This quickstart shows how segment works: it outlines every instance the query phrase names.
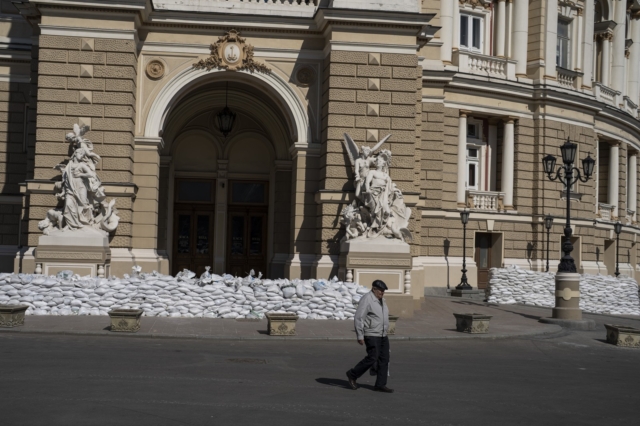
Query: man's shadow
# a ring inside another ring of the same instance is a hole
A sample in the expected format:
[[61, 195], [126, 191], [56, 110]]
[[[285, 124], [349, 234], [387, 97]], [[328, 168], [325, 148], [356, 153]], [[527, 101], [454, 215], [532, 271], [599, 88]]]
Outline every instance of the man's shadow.
[[[343, 388], [345, 389], [352, 390], [347, 380], [337, 379], [323, 378], [319, 378], [315, 381], [321, 384], [339, 388]], [[358, 383], [358, 388], [361, 388], [374, 391], [374, 386]]]

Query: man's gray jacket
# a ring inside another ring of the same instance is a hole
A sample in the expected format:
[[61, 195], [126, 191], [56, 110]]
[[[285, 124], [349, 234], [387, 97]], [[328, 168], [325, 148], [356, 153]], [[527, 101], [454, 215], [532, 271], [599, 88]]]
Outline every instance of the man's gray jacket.
[[358, 340], [363, 340], [364, 336], [375, 336], [382, 337], [387, 336], [389, 327], [389, 313], [387, 305], [383, 298], [381, 302], [372, 291], [362, 296], [355, 314], [354, 321]]

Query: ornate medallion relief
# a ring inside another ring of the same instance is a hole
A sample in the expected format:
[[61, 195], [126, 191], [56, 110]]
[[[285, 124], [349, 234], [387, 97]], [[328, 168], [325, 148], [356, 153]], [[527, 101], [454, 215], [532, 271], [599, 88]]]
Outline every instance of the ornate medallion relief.
[[215, 68], [222, 68], [230, 71], [245, 70], [252, 72], [257, 72], [268, 73], [272, 71], [264, 64], [256, 62], [253, 58], [254, 54], [252, 45], [246, 44], [246, 39], [240, 37], [236, 30], [231, 30], [224, 36], [219, 38], [217, 42], [211, 45], [211, 55], [207, 58], [201, 60], [193, 65], [195, 69], [205, 69], [209, 71]]
[[165, 72], [165, 66], [163, 62], [159, 60], [155, 59], [150, 61], [147, 65], [146, 69], [146, 73], [149, 78], [153, 80], [159, 80], [164, 76]]
[[297, 70], [295, 76], [297, 84], [301, 86], [306, 87], [312, 85], [315, 81], [316, 77], [316, 73], [311, 67], [307, 66], [303, 66]]

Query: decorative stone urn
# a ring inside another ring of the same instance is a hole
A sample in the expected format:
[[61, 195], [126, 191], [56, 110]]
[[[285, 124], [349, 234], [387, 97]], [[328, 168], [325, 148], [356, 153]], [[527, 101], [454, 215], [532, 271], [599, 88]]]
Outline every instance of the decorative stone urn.
[[111, 322], [110, 331], [115, 332], [137, 332], [140, 328], [140, 318], [143, 313], [143, 309], [114, 309], [108, 312]]
[[292, 336], [296, 334], [295, 329], [298, 316], [292, 313], [269, 313], [265, 315], [268, 321], [268, 334], [274, 336]]
[[618, 346], [640, 348], [640, 330], [632, 327], [619, 325], [604, 324], [607, 331], [607, 342]]
[[488, 315], [475, 313], [459, 314], [454, 314], [456, 321], [456, 327], [457, 331], [461, 332], [465, 332], [473, 334], [483, 334], [488, 332], [489, 328], [489, 323], [492, 317]]
[[389, 315], [389, 325], [388, 334], [390, 335], [394, 335], [396, 331], [396, 323], [399, 318], [398, 316]]
[[25, 312], [30, 307], [26, 305], [0, 305], [0, 327], [10, 328], [24, 325]]

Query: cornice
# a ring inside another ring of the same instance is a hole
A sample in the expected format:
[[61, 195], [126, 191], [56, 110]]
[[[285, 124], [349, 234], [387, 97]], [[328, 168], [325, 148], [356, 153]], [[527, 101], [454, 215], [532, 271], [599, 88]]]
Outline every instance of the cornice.
[[140, 11], [146, 9], [147, 0], [30, 0], [30, 3], [50, 7], [65, 7], [80, 8], [90, 10], [102, 9], [112, 11], [120, 11], [131, 10]]

